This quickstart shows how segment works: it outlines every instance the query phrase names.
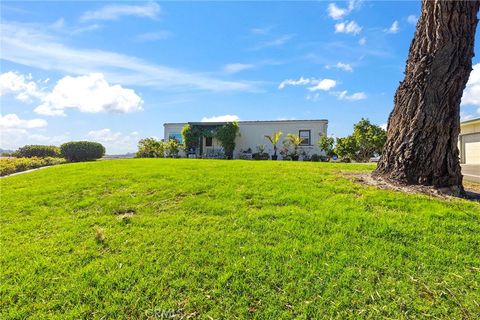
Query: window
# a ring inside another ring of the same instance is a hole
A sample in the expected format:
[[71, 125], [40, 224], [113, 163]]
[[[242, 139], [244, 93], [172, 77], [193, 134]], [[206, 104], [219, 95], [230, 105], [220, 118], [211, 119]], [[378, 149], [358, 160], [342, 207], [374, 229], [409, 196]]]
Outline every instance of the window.
[[212, 147], [213, 143], [213, 138], [211, 137], [206, 137], [205, 139], [205, 143], [206, 147]]
[[169, 133], [168, 140], [175, 140], [179, 143], [182, 144], [183, 142], [183, 138], [181, 133]]
[[302, 143], [299, 145], [307, 146], [311, 145], [311, 131], [309, 130], [299, 130], [299, 136], [302, 140]]

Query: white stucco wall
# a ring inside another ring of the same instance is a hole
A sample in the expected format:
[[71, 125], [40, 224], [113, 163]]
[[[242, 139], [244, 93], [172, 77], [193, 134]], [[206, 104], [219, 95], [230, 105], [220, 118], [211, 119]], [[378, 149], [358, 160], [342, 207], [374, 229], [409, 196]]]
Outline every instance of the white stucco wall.
[[[324, 154], [317, 145], [321, 135], [327, 135], [328, 120], [286, 120], [284, 121], [239, 121], [240, 134], [236, 139], [236, 147], [234, 153], [234, 158], [239, 158], [241, 150], [246, 150], [250, 148], [253, 152], [257, 152], [257, 145], [265, 145], [265, 152], [273, 155], [273, 147], [269, 141], [264, 137], [267, 135], [273, 135], [274, 132], [280, 131], [283, 133], [277, 145], [279, 159], [281, 159], [279, 152], [281, 149], [283, 141], [289, 133], [298, 135], [300, 130], [310, 130], [311, 134], [311, 142], [309, 146], [301, 146], [300, 151], [304, 150], [309, 154]], [[164, 125], [164, 138], [167, 140], [170, 135], [181, 133], [182, 128], [187, 123], [168, 123]], [[214, 140], [214, 145], [218, 144]], [[185, 156], [183, 153], [181, 156]]]

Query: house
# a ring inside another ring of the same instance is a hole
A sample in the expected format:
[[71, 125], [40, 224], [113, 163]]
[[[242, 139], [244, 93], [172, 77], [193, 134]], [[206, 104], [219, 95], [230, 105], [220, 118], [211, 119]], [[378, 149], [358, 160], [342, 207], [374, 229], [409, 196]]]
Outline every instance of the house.
[[[280, 152], [283, 142], [289, 133], [298, 135], [303, 139], [299, 149], [300, 153], [311, 155], [316, 154], [321, 155], [325, 153], [318, 147], [318, 142], [321, 136], [327, 134], [328, 120], [277, 120], [275, 121], [239, 121], [239, 134], [235, 141], [236, 145], [233, 155], [235, 159], [251, 157], [252, 153], [258, 152], [259, 146], [265, 146], [265, 152], [272, 156], [274, 152], [272, 144], [266, 139], [267, 134], [270, 136], [279, 131], [283, 133], [277, 145], [277, 152], [279, 159], [282, 159]], [[187, 123], [164, 123], [164, 134], [165, 140], [174, 139], [183, 144], [182, 133], [182, 129], [185, 125], [198, 126], [207, 132], [209, 131], [213, 132], [216, 128], [225, 124], [227, 122], [191, 122]], [[223, 157], [223, 149], [218, 141], [213, 137], [201, 137], [201, 142], [196, 150], [189, 150], [189, 156], [209, 158]]]
[[480, 165], [480, 118], [475, 118], [477, 119], [473, 119], [461, 122], [460, 126], [461, 130], [459, 138], [459, 146], [461, 163], [467, 165]]

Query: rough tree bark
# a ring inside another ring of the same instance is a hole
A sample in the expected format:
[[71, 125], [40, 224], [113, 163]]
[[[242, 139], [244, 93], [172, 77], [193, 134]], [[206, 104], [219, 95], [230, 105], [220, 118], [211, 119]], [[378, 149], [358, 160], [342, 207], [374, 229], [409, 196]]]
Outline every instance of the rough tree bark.
[[415, 35], [410, 47], [405, 73], [405, 78], [400, 84], [395, 94], [394, 108], [389, 117], [386, 142], [382, 156], [374, 174], [400, 184], [414, 184], [438, 187], [452, 187], [463, 193], [462, 178], [457, 142], [460, 129], [460, 105], [462, 94], [471, 71], [475, 33], [480, 0], [460, 0], [454, 1], [422, 0], [421, 16], [417, 24]]

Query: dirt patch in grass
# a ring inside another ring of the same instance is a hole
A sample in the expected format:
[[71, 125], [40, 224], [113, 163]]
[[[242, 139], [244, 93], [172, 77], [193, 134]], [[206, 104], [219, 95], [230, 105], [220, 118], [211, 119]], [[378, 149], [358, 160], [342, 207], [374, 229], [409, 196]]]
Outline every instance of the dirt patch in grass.
[[353, 173], [349, 174], [346, 174], [347, 177], [352, 178], [355, 182], [383, 189], [390, 190], [399, 191], [411, 194], [419, 193], [443, 199], [462, 198], [476, 201], [480, 201], [480, 185], [478, 185], [473, 189], [470, 183], [465, 183], [465, 194], [460, 194], [458, 190], [447, 188], [437, 188], [429, 186], [413, 185], [404, 185], [395, 183], [378, 176], [373, 177], [371, 173]]

